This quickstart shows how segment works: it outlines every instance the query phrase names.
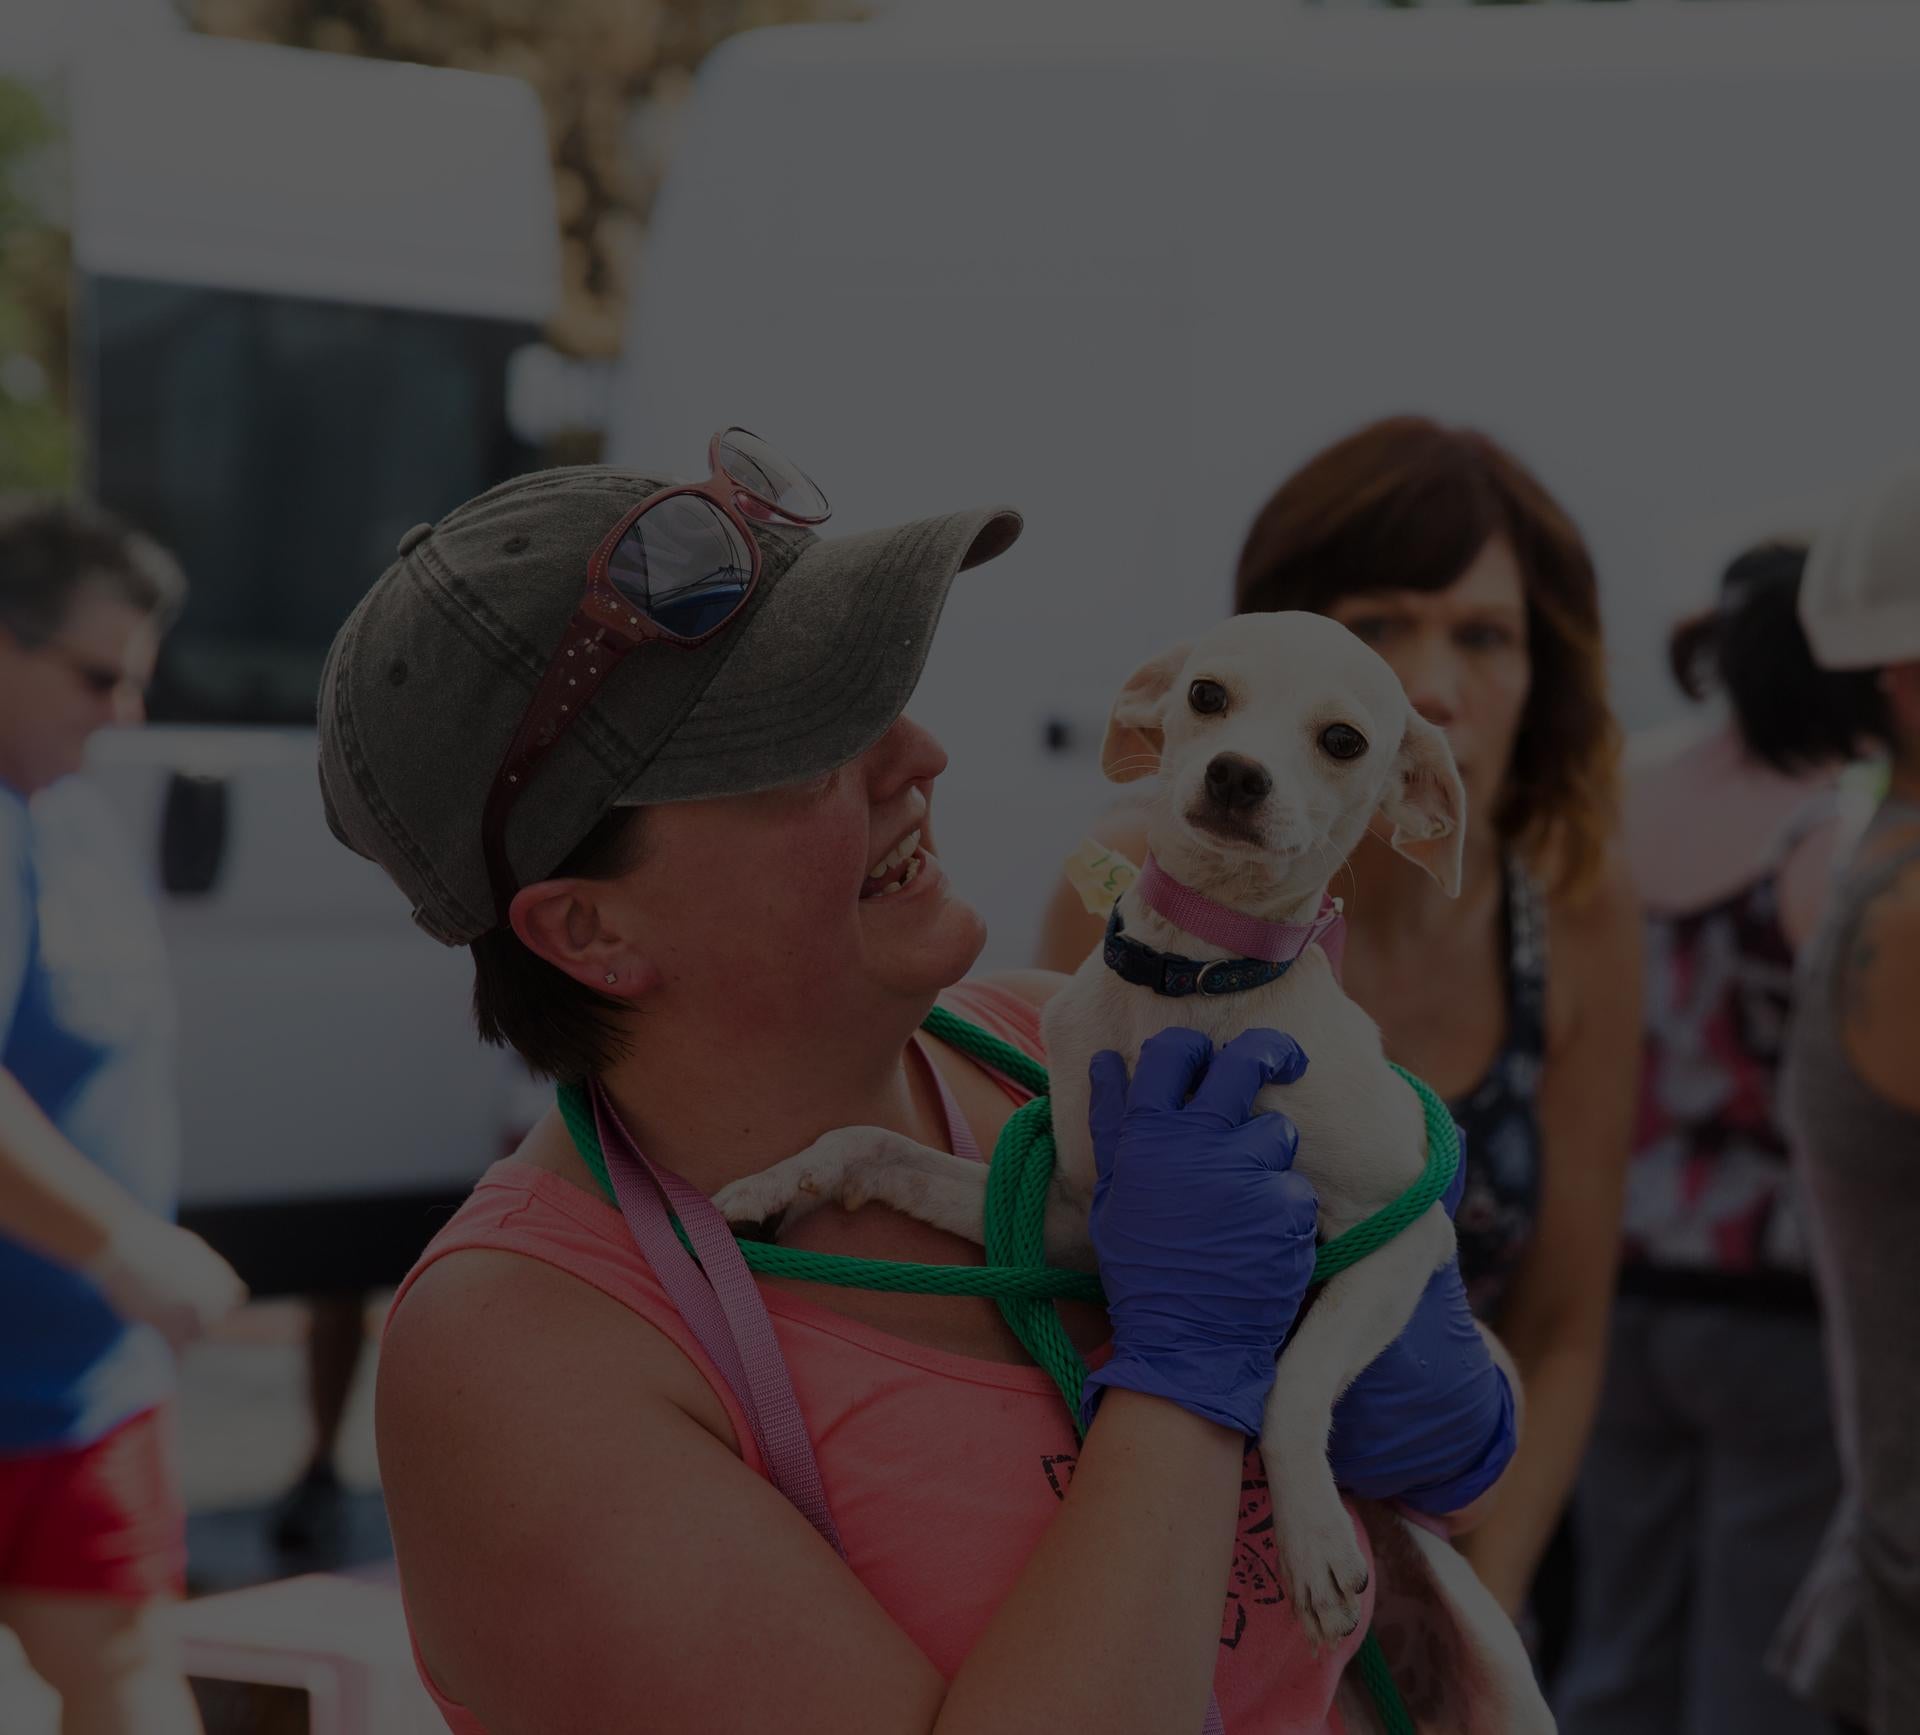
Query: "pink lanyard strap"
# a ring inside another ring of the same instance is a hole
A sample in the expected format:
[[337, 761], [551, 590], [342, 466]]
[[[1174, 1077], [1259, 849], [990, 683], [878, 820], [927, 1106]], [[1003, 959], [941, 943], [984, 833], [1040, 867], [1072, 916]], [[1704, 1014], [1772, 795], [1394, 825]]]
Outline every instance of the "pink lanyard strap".
[[[748, 1421], [770, 1479], [844, 1560], [845, 1550], [829, 1510], [808, 1433], [764, 1303], [727, 1224], [710, 1200], [682, 1178], [651, 1163], [638, 1149], [596, 1079], [590, 1088], [597, 1128], [618, 1203], [632, 1235], [684, 1319], [731, 1388]], [[697, 1266], [672, 1231], [669, 1207], [685, 1229], [699, 1259]]]
[[[770, 1478], [843, 1558], [846, 1554], [828, 1508], [811, 1443], [764, 1302], [729, 1227], [707, 1198], [683, 1178], [652, 1163], [639, 1149], [596, 1079], [590, 1089], [597, 1130], [617, 1201], [634, 1239], [684, 1320], [732, 1390], [746, 1418]], [[943, 1075], [922, 1047], [920, 1052], [935, 1081], [954, 1154], [979, 1161], [980, 1149]], [[670, 1213], [678, 1217], [698, 1255], [697, 1265], [674, 1233]]]
[[914, 1041], [921, 1058], [932, 1076], [939, 1095], [949, 1143], [953, 1154], [965, 1160], [978, 1162], [984, 1160], [978, 1143], [944, 1075], [928, 1051], [926, 1039], [916, 1030]]

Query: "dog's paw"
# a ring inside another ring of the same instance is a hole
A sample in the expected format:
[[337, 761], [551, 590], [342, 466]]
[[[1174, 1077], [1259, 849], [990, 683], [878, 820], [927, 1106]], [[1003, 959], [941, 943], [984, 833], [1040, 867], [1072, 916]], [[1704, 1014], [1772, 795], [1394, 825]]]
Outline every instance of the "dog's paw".
[[730, 1222], [769, 1225], [790, 1231], [802, 1218], [823, 1205], [834, 1204], [851, 1211], [872, 1198], [872, 1176], [890, 1135], [868, 1126], [832, 1130], [800, 1152], [759, 1173], [729, 1184], [714, 1195], [714, 1204]]
[[803, 1155], [789, 1158], [760, 1173], [730, 1183], [713, 1195], [713, 1204], [730, 1223], [767, 1226], [774, 1229], [791, 1226], [805, 1212], [822, 1202], [823, 1178]]
[[1355, 1536], [1353, 1522], [1336, 1497], [1329, 1502], [1315, 1500], [1305, 1512], [1282, 1513], [1276, 1505], [1275, 1518], [1283, 1587], [1312, 1646], [1317, 1652], [1350, 1636], [1360, 1624], [1369, 1577], [1368, 1561]]

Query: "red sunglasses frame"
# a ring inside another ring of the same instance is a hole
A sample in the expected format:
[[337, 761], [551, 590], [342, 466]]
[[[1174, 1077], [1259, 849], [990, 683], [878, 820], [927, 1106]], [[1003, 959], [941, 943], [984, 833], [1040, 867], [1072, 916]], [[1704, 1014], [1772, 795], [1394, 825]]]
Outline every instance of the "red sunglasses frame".
[[[482, 814], [481, 839], [498, 922], [505, 927], [517, 886], [506, 853], [507, 820], [540, 763], [627, 654], [652, 641], [686, 649], [708, 641], [734, 621], [750, 599], [761, 577], [762, 557], [751, 523], [781, 521], [807, 527], [827, 521], [831, 508], [814, 515], [795, 513], [758, 493], [727, 471], [721, 455], [724, 441], [736, 432], [759, 440], [744, 428], [729, 426], [710, 437], [707, 481], [669, 486], [647, 496], [620, 517], [589, 560], [585, 592], [530, 699], [493, 779]], [[739, 531], [751, 555], [748, 581], [730, 614], [700, 634], [684, 636], [658, 624], [624, 597], [607, 573], [613, 553], [640, 518], [672, 498], [697, 495], [713, 504]]]

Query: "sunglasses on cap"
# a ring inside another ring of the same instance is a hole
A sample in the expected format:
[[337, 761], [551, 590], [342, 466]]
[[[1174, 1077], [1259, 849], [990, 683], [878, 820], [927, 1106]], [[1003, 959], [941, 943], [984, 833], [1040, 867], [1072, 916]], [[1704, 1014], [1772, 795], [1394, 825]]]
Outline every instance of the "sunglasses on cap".
[[614, 525], [589, 561], [584, 596], [556, 647], [497, 770], [482, 814], [482, 842], [497, 918], [505, 926], [516, 885], [506, 853], [507, 819], [543, 760], [617, 664], [643, 644], [694, 647], [717, 634], [742, 611], [761, 576], [761, 557], [751, 521], [816, 526], [831, 516], [825, 495], [800, 468], [749, 431], [735, 426], [714, 434], [708, 447], [709, 476], [703, 483], [669, 486], [642, 499]]

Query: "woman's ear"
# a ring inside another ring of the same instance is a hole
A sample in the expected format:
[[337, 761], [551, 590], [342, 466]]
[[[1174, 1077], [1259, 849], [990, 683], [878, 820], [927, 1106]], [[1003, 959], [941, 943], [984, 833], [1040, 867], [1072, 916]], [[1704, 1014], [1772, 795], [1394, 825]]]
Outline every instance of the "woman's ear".
[[1157, 773], [1163, 749], [1163, 705], [1170, 688], [1187, 661], [1192, 646], [1183, 641], [1138, 667], [1128, 679], [1112, 706], [1101, 753], [1101, 771], [1109, 780], [1123, 784]]
[[528, 950], [590, 990], [617, 998], [631, 998], [657, 983], [658, 973], [603, 906], [603, 896], [614, 882], [573, 877], [536, 882], [519, 890], [510, 906], [509, 919], [514, 933]]
[[1465, 825], [1464, 788], [1444, 732], [1411, 710], [1380, 811], [1392, 823], [1391, 848], [1430, 872], [1450, 898], [1458, 895], [1461, 881]]

